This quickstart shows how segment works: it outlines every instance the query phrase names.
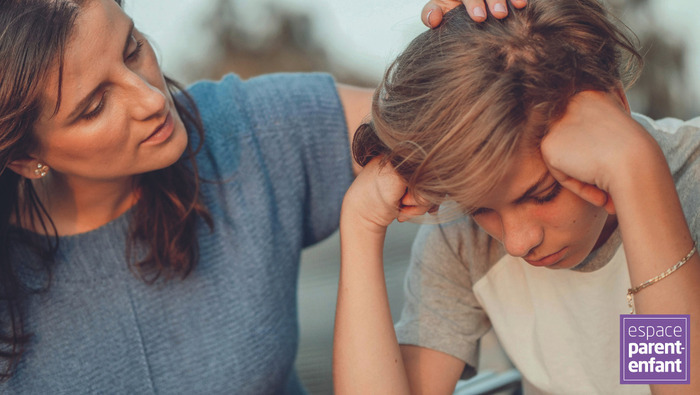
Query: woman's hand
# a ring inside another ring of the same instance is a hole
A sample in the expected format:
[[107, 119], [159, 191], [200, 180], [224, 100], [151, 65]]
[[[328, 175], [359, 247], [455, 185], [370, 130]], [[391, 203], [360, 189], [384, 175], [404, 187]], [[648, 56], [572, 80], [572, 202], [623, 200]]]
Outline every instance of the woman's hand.
[[[483, 0], [430, 0], [424, 7], [422, 11], [422, 21], [428, 27], [433, 28], [438, 26], [442, 20], [444, 14], [459, 5], [464, 4], [470, 16], [474, 21], [481, 22], [486, 20], [487, 16], [487, 6], [491, 15], [498, 19], [505, 18], [508, 14], [507, 0], [486, 0], [486, 6]], [[527, 0], [509, 0], [512, 5], [517, 8], [522, 8], [526, 6]]]
[[357, 225], [361, 225], [372, 231], [383, 231], [396, 219], [400, 222], [425, 214], [430, 208], [418, 205], [414, 198], [407, 191], [407, 187], [404, 180], [397, 174], [390, 164], [381, 165], [381, 158], [375, 158], [366, 165], [359, 174], [347, 192], [343, 204], [343, 217], [348, 218]]
[[630, 168], [639, 164], [640, 157], [652, 155], [659, 161], [663, 161], [663, 155], [652, 137], [635, 121], [631, 118], [627, 102], [621, 89], [610, 92], [585, 91], [576, 95], [571, 101], [564, 116], [554, 124], [543, 140], [541, 147], [544, 160], [554, 177], [565, 187], [592, 204], [603, 207], [611, 214], [615, 213], [613, 198], [620, 185], [630, 180]]

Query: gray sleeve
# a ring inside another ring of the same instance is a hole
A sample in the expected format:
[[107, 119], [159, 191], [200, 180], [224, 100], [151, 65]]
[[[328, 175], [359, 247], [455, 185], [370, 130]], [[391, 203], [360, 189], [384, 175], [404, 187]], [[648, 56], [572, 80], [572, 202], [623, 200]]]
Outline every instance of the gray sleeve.
[[650, 132], [652, 136], [656, 139], [665, 155], [670, 168], [689, 228], [694, 240], [700, 243], [700, 117], [686, 121], [668, 118], [654, 121], [646, 117], [634, 114], [635, 119]]
[[673, 135], [675, 143], [667, 156], [671, 157], [670, 164], [679, 196], [692, 236], [696, 242], [700, 242], [700, 118], [696, 118], [680, 125]]
[[467, 378], [475, 374], [478, 361], [479, 340], [490, 327], [490, 323], [484, 311], [476, 299], [472, 289], [472, 281], [468, 265], [461, 256], [465, 255], [464, 251], [469, 248], [464, 242], [467, 238], [459, 234], [463, 229], [458, 226], [442, 225], [426, 225], [420, 229], [413, 246], [411, 262], [405, 281], [405, 303], [400, 320], [395, 327], [398, 339], [400, 344], [421, 346], [449, 354], [468, 364], [461, 378]]
[[689, 157], [685, 164], [678, 171], [674, 173], [674, 178], [679, 197], [691, 234], [695, 241], [700, 243], [700, 129], [695, 130], [696, 142], [693, 153]]

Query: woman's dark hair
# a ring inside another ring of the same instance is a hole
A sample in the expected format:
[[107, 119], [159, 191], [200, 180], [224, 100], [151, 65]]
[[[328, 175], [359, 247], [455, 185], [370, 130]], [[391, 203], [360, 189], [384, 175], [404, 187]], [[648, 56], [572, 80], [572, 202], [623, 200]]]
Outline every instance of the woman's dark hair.
[[[58, 95], [56, 110], [60, 104], [64, 52], [78, 14], [86, 0], [0, 0], [0, 275], [0, 381], [6, 381], [11, 377], [30, 339], [24, 328], [25, 316], [24, 306], [30, 294], [47, 289], [50, 283], [52, 263], [60, 241], [56, 229], [33, 187], [32, 182], [7, 169], [9, 163], [24, 158], [34, 145], [33, 127], [41, 111], [42, 94], [47, 87], [48, 74], [58, 65]], [[161, 278], [186, 277], [192, 270], [198, 259], [197, 223], [200, 218], [213, 229], [213, 222], [201, 199], [195, 154], [199, 149], [188, 144], [185, 155], [174, 165], [138, 176], [135, 180], [140, 196], [131, 214], [130, 233], [125, 251], [127, 260], [144, 282], [152, 283]], [[11, 245], [26, 243], [41, 257], [42, 265], [39, 269], [46, 274], [47, 281], [43, 287], [28, 286], [19, 275], [23, 262], [11, 261]], [[194, 101], [179, 85], [166, 77], [167, 85], [175, 101], [176, 108], [185, 123], [195, 129], [199, 136], [200, 147], [204, 136], [204, 129]], [[147, 246], [146, 256], [137, 262], [132, 255], [135, 245]]]
[[361, 126], [356, 133], [352, 153], [361, 165], [381, 154], [408, 183], [409, 189], [426, 204], [439, 204], [446, 200], [456, 201], [462, 209], [468, 210], [495, 186], [505, 173], [510, 158], [520, 149], [536, 149], [551, 125], [563, 115], [571, 98], [583, 90], [609, 91], [623, 85], [627, 86], [635, 80], [642, 62], [629, 31], [613, 22], [598, 0], [530, 0], [524, 9], [511, 9], [508, 17], [501, 20], [490, 18], [481, 24], [471, 21], [462, 5], [447, 13], [441, 26], [418, 35], [390, 66], [374, 96], [371, 121]]

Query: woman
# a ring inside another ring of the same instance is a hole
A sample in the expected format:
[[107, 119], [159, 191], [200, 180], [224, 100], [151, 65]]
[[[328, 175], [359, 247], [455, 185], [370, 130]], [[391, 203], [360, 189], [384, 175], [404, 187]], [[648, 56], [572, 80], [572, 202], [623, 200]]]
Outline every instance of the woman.
[[334, 232], [342, 196], [352, 178], [347, 129], [354, 129], [369, 109], [368, 91], [338, 85], [327, 75], [276, 75], [243, 82], [233, 75], [217, 83], [203, 81], [184, 92], [162, 74], [150, 44], [114, 0], [29, 0], [1, 2], [0, 82], [0, 328], [1, 390], [13, 393], [76, 393], [106, 391], [118, 393], [224, 393], [303, 393], [293, 367], [297, 345], [296, 282], [300, 250]]
[[[700, 123], [674, 120], [657, 121], [631, 113], [624, 91], [641, 56], [596, 0], [534, 0], [504, 20], [475, 25], [456, 10], [448, 14], [443, 25], [416, 38], [390, 67], [374, 96], [371, 122], [358, 129], [354, 144], [355, 158], [365, 166], [344, 197], [340, 223], [342, 263], [334, 341], [334, 382], [338, 393], [452, 393], [458, 378], [472, 375], [477, 365], [479, 338], [492, 326], [511, 360], [523, 375], [526, 389], [544, 393], [697, 393], [700, 386], [700, 349], [691, 347], [690, 385], [620, 385], [619, 328], [620, 314], [690, 314], [691, 345], [700, 340], [700, 259], [693, 244], [700, 236]], [[395, 218], [402, 222], [448, 200], [468, 214], [443, 225], [423, 226], [415, 242], [406, 283], [406, 302], [400, 322], [393, 328], [384, 286], [381, 250], [386, 228]]]

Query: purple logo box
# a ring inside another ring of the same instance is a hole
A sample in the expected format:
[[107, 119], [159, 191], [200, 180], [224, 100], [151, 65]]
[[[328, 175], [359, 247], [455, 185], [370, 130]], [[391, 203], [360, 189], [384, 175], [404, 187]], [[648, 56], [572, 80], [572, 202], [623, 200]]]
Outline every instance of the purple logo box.
[[690, 384], [689, 367], [689, 315], [620, 315], [620, 384]]

